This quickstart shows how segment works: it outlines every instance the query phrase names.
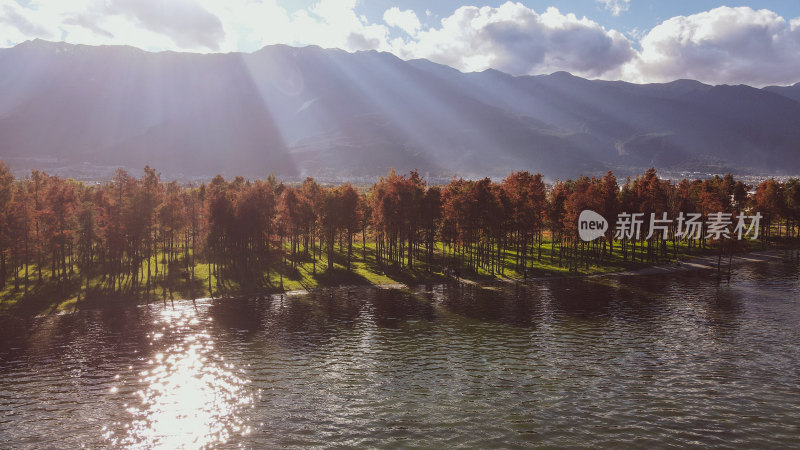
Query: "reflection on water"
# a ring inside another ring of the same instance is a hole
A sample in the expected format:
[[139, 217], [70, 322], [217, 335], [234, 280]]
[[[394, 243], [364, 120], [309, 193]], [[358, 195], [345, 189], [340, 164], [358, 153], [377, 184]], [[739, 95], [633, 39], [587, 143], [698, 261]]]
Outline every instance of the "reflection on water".
[[[243, 422], [239, 410], [253, 404], [253, 397], [246, 389], [247, 381], [233, 364], [225, 363], [223, 357], [215, 352], [213, 340], [201, 323], [195, 309], [185, 305], [180, 309], [162, 311], [159, 319], [153, 322], [153, 330], [148, 334], [153, 346], [172, 336], [177, 337], [177, 342], [154, 354], [147, 361], [148, 369], [138, 372], [136, 384], [144, 386], [135, 391], [136, 403], [123, 405], [133, 418], [123, 426], [128, 434], [118, 437], [109, 427], [104, 427], [104, 436], [114, 445], [122, 444], [161, 448], [201, 447], [226, 443], [233, 435], [246, 436], [252, 429]], [[110, 395], [118, 394], [120, 386], [112, 386], [109, 391]], [[127, 382], [118, 375], [114, 377], [121, 384]]]
[[466, 285], [419, 286], [410, 291], [369, 288], [338, 288], [301, 296], [202, 301], [96, 311], [0, 324], [0, 447], [209, 447], [402, 446], [420, 444], [431, 446], [517, 447], [531, 445], [587, 446], [720, 445], [738, 447], [786, 447], [800, 441], [800, 280], [800, 264], [794, 260], [737, 267], [730, 283], [719, 284], [708, 271], [644, 277], [603, 277], [552, 280], [525, 285], [502, 283], [484, 289]]

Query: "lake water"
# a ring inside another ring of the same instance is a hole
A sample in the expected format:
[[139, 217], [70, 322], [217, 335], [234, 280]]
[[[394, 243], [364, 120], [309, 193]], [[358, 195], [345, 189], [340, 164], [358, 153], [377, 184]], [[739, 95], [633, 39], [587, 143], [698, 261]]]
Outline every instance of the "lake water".
[[487, 288], [452, 285], [420, 286], [408, 291], [371, 288], [340, 288], [298, 296], [235, 300], [210, 300], [97, 310], [19, 321], [4, 319], [0, 333], [0, 447], [258, 447], [356, 446], [365, 447], [488, 447], [567, 446], [636, 447], [704, 445], [756, 448], [800, 446], [800, 262], [789, 260], [734, 266], [731, 282], [718, 284], [714, 272], [700, 271], [663, 275], [550, 280], [521, 285], [503, 283]]

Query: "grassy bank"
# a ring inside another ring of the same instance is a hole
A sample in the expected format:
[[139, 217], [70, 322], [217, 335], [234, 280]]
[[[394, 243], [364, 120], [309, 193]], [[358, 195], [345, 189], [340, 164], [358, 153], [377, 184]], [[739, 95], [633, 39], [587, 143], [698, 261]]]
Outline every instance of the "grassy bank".
[[[328, 262], [325, 253], [317, 254], [316, 262], [311, 254], [300, 253], [293, 264], [283, 256], [275, 255], [264, 270], [237, 277], [230, 276], [218, 281], [207, 263], [199, 262], [188, 270], [183, 255], [168, 263], [162, 254], [150, 260], [151, 273], [147, 284], [147, 263], [142, 264], [137, 283], [130, 274], [114, 281], [97, 274], [82, 274], [76, 266], [61, 283], [53, 278], [48, 268], [42, 267], [40, 282], [38, 266], [29, 265], [27, 290], [24, 282], [25, 268], [20, 269], [18, 285], [12, 276], [0, 292], [0, 314], [34, 315], [70, 311], [83, 307], [125, 302], [139, 303], [164, 302], [169, 300], [242, 295], [263, 295], [282, 292], [348, 285], [421, 284], [454, 281], [442, 271], [443, 246], [438, 243], [432, 264], [415, 260], [413, 268], [379, 264], [374, 243], [367, 242], [366, 247], [354, 243], [350, 270], [347, 269], [347, 250], [336, 247], [332, 270], [327, 270]], [[559, 256], [559, 248], [546, 239], [541, 247], [541, 254], [534, 248], [532, 270], [529, 263], [527, 278], [575, 276], [634, 271], [660, 264], [674, 263], [676, 258], [683, 260], [717, 254], [717, 247], [690, 248], [682, 241], [674, 250], [670, 242], [668, 257], [643, 263], [638, 253], [634, 263], [629, 252], [625, 259], [619, 241], [600, 259], [585, 260], [578, 264], [569, 264], [569, 260]], [[517, 255], [512, 249], [503, 253], [501, 272], [480, 268], [476, 271], [462, 271], [461, 276], [469, 282], [484, 283], [499, 279], [521, 280], [527, 277], [516, 269]], [[797, 245], [796, 240], [785, 239], [774, 242], [769, 248], [791, 248]], [[758, 250], [762, 249], [760, 242], [748, 242], [748, 247], [739, 251]]]

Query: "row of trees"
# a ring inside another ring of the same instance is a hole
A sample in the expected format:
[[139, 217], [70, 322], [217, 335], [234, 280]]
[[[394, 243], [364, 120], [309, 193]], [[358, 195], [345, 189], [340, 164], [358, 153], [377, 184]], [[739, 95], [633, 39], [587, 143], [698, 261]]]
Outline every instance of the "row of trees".
[[[644, 212], [642, 229], [649, 229], [650, 214], [700, 213], [704, 218], [717, 211], [737, 215], [756, 210], [763, 215], [761, 237], [770, 240], [773, 231], [795, 237], [800, 223], [800, 184], [796, 178], [782, 183], [770, 178], [760, 184], [753, 195], [748, 195], [749, 187], [730, 176], [675, 182], [658, 178], [654, 169], [621, 184], [611, 172], [600, 178], [581, 177], [546, 185], [541, 175], [515, 171], [502, 181], [453, 179], [447, 186], [429, 186], [415, 171], [406, 176], [391, 172], [362, 193], [349, 184], [326, 188], [309, 178], [297, 186], [279, 182], [273, 177], [253, 182], [237, 177], [228, 182], [220, 176], [199, 186], [163, 182], [157, 172], [147, 166], [139, 179], [120, 169], [107, 184], [87, 184], [34, 171], [25, 179], [16, 179], [0, 161], [0, 289], [13, 279], [14, 289], [27, 292], [31, 283], [41, 283], [46, 279], [60, 285], [80, 279], [88, 291], [90, 280], [99, 280], [104, 293], [148, 293], [157, 282], [169, 282], [179, 277], [194, 280], [197, 264], [205, 264], [220, 284], [231, 278], [243, 284], [268, 282], [271, 270], [290, 271], [302, 263], [312, 262], [314, 274], [324, 252], [328, 271], [338, 262], [349, 270], [355, 258], [367, 259], [368, 251], [379, 268], [416, 268], [420, 263], [429, 269], [479, 270], [501, 274], [511, 267], [519, 274], [535, 266], [549, 241], [549, 262], [574, 268], [612, 256], [615, 249], [613, 222], [620, 212]], [[655, 261], [669, 256], [669, 242], [674, 250], [682, 239], [672, 223], [669, 229], [638, 240], [626, 240], [616, 245], [625, 260]], [[577, 216], [585, 209], [595, 210], [613, 223], [603, 238], [587, 244], [577, 238]], [[702, 233], [700, 241], [689, 240], [689, 245], [703, 247], [709, 244]], [[354, 240], [361, 238], [361, 256], [354, 252]]]

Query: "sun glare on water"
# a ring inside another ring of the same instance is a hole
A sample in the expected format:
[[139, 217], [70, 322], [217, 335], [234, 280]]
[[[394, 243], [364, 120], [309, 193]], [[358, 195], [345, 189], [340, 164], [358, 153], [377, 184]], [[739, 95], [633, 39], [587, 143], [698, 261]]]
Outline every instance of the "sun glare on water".
[[[147, 360], [144, 369], [138, 372], [136, 382], [142, 387], [134, 393], [135, 401], [126, 405], [132, 420], [125, 426], [128, 433], [124, 436], [116, 436], [108, 430], [105, 437], [114, 445], [148, 448], [199, 448], [210, 447], [228, 442], [232, 437], [248, 435], [251, 431], [240, 416], [241, 409], [252, 407], [254, 399], [247, 390], [248, 382], [241, 370], [226, 362], [215, 351], [214, 342], [208, 332], [200, 326], [196, 311], [192, 307], [163, 311], [159, 320], [165, 333], [151, 333], [149, 337], [154, 344], [166, 335], [177, 334], [176, 342], [160, 352], [154, 354]], [[118, 386], [111, 389], [117, 393]]]

